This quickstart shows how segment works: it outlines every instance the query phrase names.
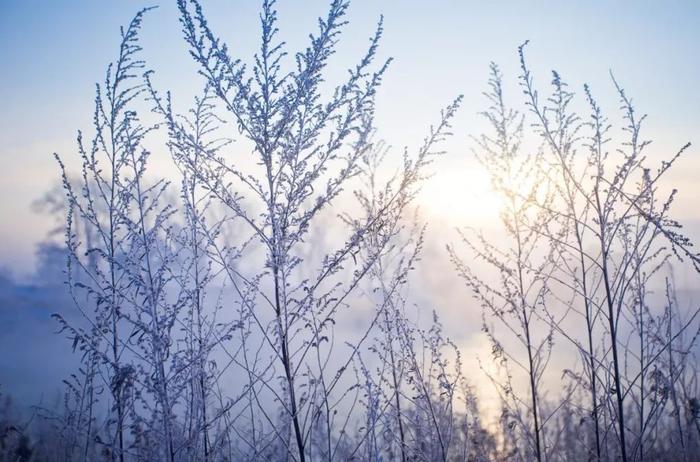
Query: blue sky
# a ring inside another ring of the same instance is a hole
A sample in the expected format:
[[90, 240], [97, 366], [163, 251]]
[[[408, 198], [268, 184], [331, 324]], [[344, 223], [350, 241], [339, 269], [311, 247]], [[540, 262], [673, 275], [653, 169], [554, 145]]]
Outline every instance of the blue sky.
[[[553, 1], [379, 1], [357, 0], [352, 3], [348, 25], [332, 70], [338, 77], [359, 56], [380, 14], [385, 14], [385, 36], [382, 54], [396, 58], [378, 98], [378, 125], [384, 138], [393, 145], [416, 145], [439, 109], [458, 94], [465, 94], [465, 103], [454, 125], [455, 136], [448, 145], [448, 156], [435, 168], [453, 172], [467, 164], [469, 135], [479, 133], [478, 111], [482, 109], [488, 62], [499, 62], [512, 86], [510, 96], [518, 97], [514, 82], [517, 71], [517, 45], [529, 38], [529, 58], [540, 84], [546, 84], [551, 68], [557, 68], [576, 90], [589, 81], [604, 106], [613, 111], [617, 106], [607, 72], [612, 68], [644, 112], [650, 113], [648, 131], [659, 151], [676, 148], [686, 141], [696, 141], [700, 126], [700, 52], [700, 1], [557, 2]], [[181, 38], [174, 0], [169, 2], [63, 0], [0, 0], [0, 102], [0, 195], [0, 264], [18, 274], [30, 272], [35, 245], [50, 230], [51, 221], [31, 211], [30, 203], [57, 181], [57, 169], [50, 155], [55, 151], [70, 157], [77, 129], [89, 129], [94, 83], [103, 79], [104, 68], [116, 52], [119, 28], [140, 8], [158, 3], [160, 7], [147, 16], [142, 37], [144, 56], [163, 89], [172, 89], [176, 101], [186, 104], [201, 85]], [[257, 47], [258, 1], [202, 0], [213, 27], [246, 60]], [[317, 16], [324, 13], [327, 2], [279, 0], [281, 35], [295, 50], [304, 44]], [[692, 150], [677, 176], [691, 186], [700, 169], [696, 150]], [[686, 196], [693, 200], [699, 188], [691, 188]], [[690, 219], [697, 218], [691, 206], [685, 212]]]

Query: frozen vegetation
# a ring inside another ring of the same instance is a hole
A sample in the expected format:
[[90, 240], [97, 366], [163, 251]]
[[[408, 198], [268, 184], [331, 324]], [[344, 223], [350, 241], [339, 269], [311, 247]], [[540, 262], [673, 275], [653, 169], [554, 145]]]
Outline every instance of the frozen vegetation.
[[[380, 60], [381, 18], [362, 55], [341, 81], [331, 82], [326, 71], [346, 27], [347, 1], [333, 0], [302, 51], [291, 52], [280, 37], [274, 1], [262, 2], [259, 49], [250, 60], [225, 45], [206, 20], [206, 9], [195, 0], [178, 0], [183, 45], [199, 68], [202, 91], [188, 110], [176, 111], [177, 96], [160, 88], [158, 76], [140, 56], [139, 33], [149, 13], [141, 10], [121, 32], [119, 51], [96, 90], [92, 128], [78, 134], [75, 155], [55, 155], [63, 186], [41, 203], [62, 222], [62, 245], [45, 246], [41, 268], [63, 274], [64, 285], [39, 276], [37, 284], [2, 290], [11, 298], [27, 292], [34, 305], [64, 300], [52, 323], [80, 366], [62, 382], [62, 400], [37, 404], [28, 418], [3, 394], [0, 406], [0, 459], [10, 461], [473, 461], [685, 461], [700, 460], [700, 403], [696, 341], [700, 327], [697, 308], [677, 292], [673, 269], [700, 270], [700, 258], [671, 212], [675, 193], [664, 178], [688, 144], [657, 165], [647, 157], [644, 119], [616, 79], [610, 78], [618, 99], [600, 105], [588, 86], [574, 92], [556, 72], [546, 78], [533, 75], [526, 58], [526, 43], [518, 49], [519, 74], [505, 79], [496, 63], [484, 71], [486, 133], [472, 138], [471, 148], [501, 202], [500, 235], [488, 236], [476, 229], [460, 229], [461, 241], [439, 243], [461, 281], [465, 310], [482, 312], [483, 332], [491, 353], [483, 381], [464, 366], [459, 347], [443, 332], [439, 306], [418, 306], [424, 313], [418, 322], [407, 287], [424, 247], [426, 223], [415, 204], [422, 184], [430, 179], [463, 98], [447, 101], [420, 144], [397, 153], [379, 140], [374, 121], [375, 97], [392, 60]], [[498, 406], [487, 419], [476, 389], [495, 389]], [[176, 178], [150, 166], [155, 155], [172, 163]], [[556, 383], [544, 379], [555, 368]]]

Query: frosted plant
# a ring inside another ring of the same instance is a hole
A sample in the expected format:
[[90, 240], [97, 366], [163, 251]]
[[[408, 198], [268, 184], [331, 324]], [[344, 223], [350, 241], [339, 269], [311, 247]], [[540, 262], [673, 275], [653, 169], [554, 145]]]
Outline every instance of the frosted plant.
[[[533, 457], [519, 452], [518, 428], [528, 428], [526, 417], [517, 412], [525, 402], [517, 397], [518, 389], [507, 366], [505, 377], [493, 380], [501, 392], [506, 453], [520, 457], [544, 458], [563, 455], [576, 414], [587, 432], [581, 446], [591, 459], [657, 459], [676, 452], [656, 436], [661, 429], [679, 439], [684, 427], [663, 414], [671, 396], [677, 396], [681, 371], [671, 372], [671, 365], [688, 353], [682, 346], [674, 353], [673, 344], [697, 327], [697, 309], [683, 314], [671, 303], [665, 308], [653, 307], [651, 285], [667, 270], [671, 257], [690, 262], [697, 270], [698, 256], [691, 251], [692, 242], [680, 232], [680, 224], [669, 216], [676, 190], [663, 198], [659, 192], [660, 180], [689, 145], [685, 146], [655, 171], [647, 166], [646, 149], [649, 143], [640, 137], [641, 121], [624, 90], [612, 79], [621, 103], [624, 139], [611, 154], [606, 146], [613, 143], [610, 127], [588, 86], [584, 86], [586, 120], [574, 110], [575, 96], [557, 72], [552, 73], [552, 94], [542, 101], [524, 57], [524, 44], [520, 49], [520, 86], [525, 96], [526, 114], [522, 116], [504, 106], [501, 73], [492, 65], [489, 98], [493, 106], [486, 113], [495, 134], [479, 137], [479, 156], [504, 200], [503, 229], [516, 243], [515, 250], [487, 241], [478, 234], [464, 238], [474, 254], [496, 267], [499, 284], [479, 277], [450, 248], [457, 268], [487, 312], [506, 326], [528, 353], [521, 362], [510, 342], [503, 342], [485, 322], [485, 330], [492, 342], [495, 359], [504, 366], [514, 363], [529, 376], [530, 405], [526, 407], [533, 431]], [[562, 378], [569, 382], [556, 401], [542, 401], [537, 387], [549, 359], [561, 350], [552, 348], [557, 334], [571, 342], [584, 367], [564, 368]], [[518, 153], [531, 144], [537, 153], [517, 163]], [[585, 332], [573, 328], [580, 319], [585, 322]], [[672, 412], [680, 413], [677, 399]], [[534, 123], [525, 124], [526, 117], [534, 118]]]
[[[479, 431], [478, 421], [473, 421], [471, 430], [465, 420], [474, 418], [474, 414], [463, 414], [457, 410], [461, 398], [469, 411], [476, 413], [474, 398], [462, 375], [462, 365], [459, 351], [454, 343], [444, 336], [437, 314], [433, 312], [430, 327], [424, 328], [410, 319], [406, 311], [406, 292], [409, 276], [419, 262], [424, 240], [426, 224], [421, 224], [417, 213], [410, 219], [395, 211], [386, 215], [385, 226], [372, 230], [360, 253], [360, 258], [374, 261], [367, 281], [379, 315], [372, 345], [369, 350], [375, 357], [366, 354], [360, 368], [360, 383], [364, 383], [363, 403], [367, 417], [367, 422], [358, 436], [366, 435], [352, 454], [365, 453], [366, 460], [384, 456], [392, 460], [450, 460], [460, 453], [466, 458], [478, 453], [483, 449], [480, 444], [471, 450], [470, 430]], [[381, 166], [391, 150], [380, 143], [363, 160], [361, 177], [366, 187], [356, 195], [367, 217], [372, 216], [392, 194], [398, 174], [386, 182], [381, 180]], [[372, 370], [367, 365], [371, 360], [375, 365]], [[409, 204], [414, 195], [405, 197]]]
[[[68, 213], [66, 235], [66, 244], [69, 254], [67, 272], [69, 289], [86, 322], [84, 326], [73, 326], [57, 315], [64, 330], [68, 331], [74, 347], [80, 349], [87, 364], [93, 364], [93, 357], [97, 356], [100, 372], [87, 370], [89, 381], [99, 377], [100, 382], [87, 384], [87, 394], [82, 400], [89, 408], [83, 411], [92, 416], [95, 388], [106, 389], [110, 396], [110, 417], [105, 427], [111, 432], [104, 444], [118, 460], [123, 461], [125, 456], [125, 430], [132, 400], [131, 395], [135, 368], [125, 358], [125, 351], [133, 349], [128, 343], [129, 332], [122, 310], [130, 282], [125, 276], [124, 255], [128, 253], [124, 239], [129, 232], [127, 222], [131, 204], [125, 177], [132, 152], [131, 129], [135, 115], [129, 108], [129, 103], [141, 93], [143, 87], [137, 82], [136, 73], [143, 69], [143, 62], [136, 58], [140, 48], [136, 39], [146, 10], [141, 10], [123, 32], [118, 59], [108, 67], [104, 85], [97, 85], [94, 116], [94, 136], [86, 146], [82, 133], [78, 133], [78, 151], [82, 164], [82, 174], [79, 181], [71, 182], [60, 158], [56, 156], [62, 170], [64, 188], [68, 197]], [[80, 240], [72, 227], [77, 220], [87, 229], [86, 236], [94, 236], [94, 240]], [[87, 458], [87, 446], [93, 438], [89, 427], [85, 440]]]
[[[612, 378], [613, 385], [603, 402], [615, 396], [614, 405], [609, 410], [617, 425], [620, 455], [623, 460], [639, 457], [643, 460], [646, 421], [644, 404], [647, 399], [644, 379], [656, 358], [653, 343], [644, 336], [652, 333], [644, 315], [651, 316], [646, 301], [646, 284], [669, 257], [667, 248], [681, 259], [686, 258], [697, 268], [698, 256], [689, 249], [693, 245], [679, 230], [680, 224], [668, 216], [676, 191], [661, 199], [656, 191], [662, 177], [689, 145], [685, 145], [655, 172], [648, 167], [645, 152], [650, 142], [642, 139], [640, 133], [645, 116], [638, 116], [628, 96], [613, 78], [613, 83], [619, 96], [624, 122], [622, 129], [627, 138], [612, 158], [606, 150], [609, 126], [587, 85], [583, 88], [590, 110], [589, 122], [579, 128], [578, 118], [568, 107], [573, 96], [557, 73], [553, 72], [553, 93], [548, 106], [541, 106], [521, 48], [521, 82], [528, 99], [527, 103], [537, 121], [536, 129], [550, 150], [553, 164], [558, 166], [559, 184], [565, 184], [567, 209], [559, 214], [572, 223], [577, 237], [576, 245], [581, 274], [577, 280], [584, 284], [589, 270], [592, 291], [584, 290], [582, 294], [587, 318], [602, 316], [612, 357], [611, 365], [605, 368]], [[630, 424], [625, 423], [625, 398], [635, 386], [639, 386], [639, 396], [629, 398], [638, 400], [640, 427], [633, 444], [626, 438]], [[631, 345], [621, 337], [629, 329], [636, 330], [639, 340], [639, 374], [629, 378], [626, 365], [623, 371], [623, 356], [630, 354]], [[579, 129], [586, 129], [587, 133], [580, 136], [589, 154], [588, 164], [592, 172], [574, 160]], [[595, 356], [590, 346], [594, 326], [587, 319], [592, 383], [596, 375]], [[602, 457], [596, 421], [596, 457]], [[597, 252], [581, 250], [589, 245], [597, 245]], [[577, 213], [573, 203], [583, 204]], [[630, 319], [624, 314], [625, 306], [630, 311]], [[628, 318], [631, 326], [623, 326]], [[656, 348], [666, 349], [665, 344]]]
[[[527, 442], [522, 457], [534, 457], [539, 461], [544, 459], [545, 434], [542, 427], [545, 421], [539, 401], [541, 393], [540, 384], [552, 350], [552, 326], [537, 314], [548, 303], [550, 272], [548, 263], [553, 258], [554, 247], [547, 251], [541, 229], [547, 229], [552, 219], [550, 215], [541, 211], [552, 202], [552, 194], [541, 179], [546, 177], [542, 169], [542, 152], [531, 155], [522, 152], [523, 118], [517, 112], [506, 107], [504, 102], [501, 75], [496, 65], [492, 64], [487, 97], [491, 106], [483, 114], [490, 124], [493, 132], [477, 139], [478, 150], [475, 154], [490, 176], [493, 188], [503, 199], [501, 222], [507, 238], [503, 244], [488, 240], [484, 235], [471, 229], [461, 233], [462, 239], [477, 259], [484, 261], [496, 272], [497, 284], [492, 284], [474, 272], [471, 266], [465, 263], [454, 247], [448, 247], [453, 263], [485, 312], [499, 321], [523, 353], [513, 351], [503, 346], [504, 339], [500, 339], [485, 319], [483, 329], [491, 343], [494, 359], [503, 369], [504, 375], [490, 378], [496, 385], [510, 418], [521, 430], [521, 439]], [[513, 374], [524, 372], [528, 385], [528, 396], [521, 398], [512, 382]]]
[[[641, 121], [625, 91], [613, 80], [622, 106], [624, 139], [609, 153], [615, 135], [588, 87], [583, 88], [582, 108], [560, 75], [553, 72], [551, 96], [541, 100], [520, 47], [521, 83], [526, 111], [519, 112], [505, 104], [502, 73], [492, 64], [485, 116], [491, 131], [475, 139], [477, 155], [504, 207], [500, 222], [505, 239], [491, 239], [470, 229], [461, 233], [471, 260], [450, 246], [451, 260], [483, 310], [483, 325], [498, 371], [489, 375], [501, 399], [501, 416], [492, 428], [484, 424], [473, 389], [463, 371], [460, 350], [445, 333], [436, 311], [426, 325], [408, 314], [412, 302], [408, 283], [427, 238], [415, 202], [462, 98], [447, 106], [420, 146], [399, 155], [375, 140], [375, 99], [391, 60], [380, 60], [381, 18], [363, 54], [340, 82], [327, 82], [339, 40], [347, 27], [348, 1], [333, 0], [305, 47], [293, 54], [279, 37], [275, 1], [262, 2], [260, 48], [249, 64], [214, 34], [198, 1], [177, 1], [184, 42], [204, 82], [192, 108], [183, 114], [175, 109], [177, 97], [158, 90], [157, 77], [139, 59], [138, 35], [145, 9], [122, 32], [119, 55], [96, 92], [92, 137], [78, 136], [79, 176], [71, 176], [71, 161], [58, 156], [65, 200], [47, 201], [50, 212], [66, 208], [67, 288], [82, 317], [56, 316], [82, 363], [67, 380], [61, 413], [41, 412], [42, 439], [23, 428], [12, 448], [32, 449], [38, 458], [70, 460], [402, 460], [693, 460], [700, 444], [700, 410], [697, 377], [698, 310], [688, 310], [676, 298], [671, 266], [687, 260], [698, 268], [700, 259], [670, 213], [675, 193], [663, 197], [660, 181], [686, 147], [654, 171], [645, 156], [649, 145], [640, 136]], [[172, 161], [179, 174], [166, 180], [148, 165], [159, 154]], [[563, 382], [555, 396], [547, 382], [552, 376]], [[666, 301], [658, 302], [659, 279], [665, 283]]]
[[[262, 42], [249, 76], [241, 60], [232, 57], [228, 48], [213, 34], [198, 2], [180, 1], [179, 6], [184, 35], [209, 91], [218, 98], [219, 108], [231, 119], [249, 147], [256, 166], [249, 167], [248, 162], [234, 163], [197, 138], [196, 131], [173, 115], [169, 98], [161, 98], [150, 82], [151, 97], [168, 126], [172, 146], [198, 153], [198, 160], [180, 162], [184, 172], [224, 209], [229, 223], [244, 224], [234, 255], [228, 254], [234, 247], [221, 248], [213, 241], [219, 230], [207, 230], [217, 265], [237, 295], [241, 347], [230, 355], [231, 362], [243, 368], [249, 379], [241, 394], [253, 411], [245, 427], [248, 458], [263, 448], [281, 443], [290, 456], [303, 461], [310, 453], [311, 426], [325, 415], [326, 437], [324, 446], [327, 458], [341, 442], [344, 433], [336, 435], [331, 416], [337, 414], [335, 393], [341, 398], [345, 372], [354, 361], [367, 334], [361, 335], [357, 343], [350, 344], [346, 359], [331, 363], [333, 325], [338, 312], [350, 302], [357, 286], [373, 265], [376, 255], [360, 263], [355, 256], [371, 231], [384, 228], [390, 216], [401, 216], [422, 177], [425, 168], [437, 153], [432, 147], [445, 136], [459, 101], [448, 107], [415, 156], [406, 155], [398, 178], [381, 208], [359, 219], [344, 214], [347, 234], [343, 242], [333, 242], [335, 249], [321, 255], [312, 253], [306, 241], [310, 233], [327, 224], [329, 206], [343, 199], [343, 189], [351, 186], [360, 169], [360, 161], [373, 148], [369, 136], [373, 130], [374, 96], [389, 63], [388, 59], [372, 70], [383, 29], [380, 22], [366, 53], [347, 78], [326, 97], [321, 89], [324, 72], [345, 22], [347, 2], [334, 1], [307, 48], [294, 56], [293, 70], [283, 71], [287, 51], [277, 38], [276, 15], [273, 2], [264, 2], [261, 16]], [[283, 409], [281, 420], [274, 419], [266, 402], [270, 397]], [[233, 261], [239, 259], [249, 262], [245, 269]], [[369, 333], [378, 320], [373, 319], [365, 329]], [[292, 439], [285, 438], [289, 427]]]

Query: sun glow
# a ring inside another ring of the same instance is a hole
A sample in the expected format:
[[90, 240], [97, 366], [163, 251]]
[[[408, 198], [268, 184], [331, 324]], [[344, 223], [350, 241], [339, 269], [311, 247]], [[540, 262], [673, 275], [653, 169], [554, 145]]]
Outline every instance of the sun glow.
[[501, 205], [501, 198], [493, 189], [487, 172], [478, 165], [441, 169], [426, 183], [421, 192], [418, 201], [421, 208], [426, 214], [434, 218], [447, 221], [457, 226], [470, 226], [481, 228], [493, 225], [498, 222]]

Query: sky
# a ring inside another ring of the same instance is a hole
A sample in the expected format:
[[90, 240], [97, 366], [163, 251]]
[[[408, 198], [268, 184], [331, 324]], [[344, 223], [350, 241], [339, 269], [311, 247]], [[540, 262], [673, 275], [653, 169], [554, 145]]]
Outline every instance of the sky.
[[[466, 198], [477, 205], [486, 203], [477, 197], [488, 193], [478, 188], [487, 183], [471, 166], [469, 135], [478, 134], [482, 123], [476, 114], [486, 106], [482, 96], [490, 60], [500, 64], [516, 99], [517, 45], [529, 39], [528, 59], [541, 85], [548, 83], [550, 70], [556, 68], [576, 91], [589, 82], [603, 105], [613, 111], [617, 106], [608, 72], [612, 70], [644, 112], [650, 113], [647, 134], [655, 139], [654, 149], [664, 153], [696, 139], [700, 125], [700, 93], [696, 90], [700, 77], [700, 30], [697, 26], [700, 3], [692, 1], [536, 2], [496, 1], [381, 1], [355, 0], [349, 14], [350, 25], [342, 39], [332, 72], [340, 77], [364, 49], [380, 15], [384, 14], [385, 32], [381, 54], [395, 58], [378, 97], [377, 125], [384, 140], [395, 146], [416, 146], [442, 108], [460, 93], [466, 98], [454, 124], [454, 137], [446, 144], [447, 154], [435, 168], [444, 180], [425, 185], [425, 205], [442, 219]], [[115, 56], [119, 30], [140, 7], [159, 5], [146, 18], [142, 35], [143, 55], [161, 87], [172, 91], [176, 102], [188, 103], [201, 85], [181, 37], [175, 2], [125, 0], [100, 2], [81, 0], [0, 0], [0, 102], [0, 217], [0, 265], [19, 277], [32, 272], [36, 244], [45, 237], [54, 222], [32, 210], [31, 204], [58, 181], [58, 172], [51, 153], [73, 156], [77, 129], [90, 129], [94, 84], [103, 79], [105, 65]], [[258, 1], [202, 1], [214, 29], [246, 60], [257, 48]], [[316, 17], [323, 14], [328, 2], [281, 0], [278, 4], [281, 34], [293, 50], [303, 45]], [[697, 151], [693, 148], [677, 170], [678, 182], [690, 185], [681, 195], [691, 206], [679, 211], [684, 218], [697, 219], [692, 205], [699, 196], [692, 186], [698, 172]], [[476, 206], [464, 211], [459, 224], [479, 219], [485, 208]], [[464, 184], [477, 184], [477, 191], [470, 191]]]
[[[430, 270], [432, 263], [448, 261], [443, 246], [458, 239], [452, 230], [460, 225], [493, 226], [497, 217], [485, 174], [478, 168], [471, 153], [471, 136], [479, 134], [484, 127], [478, 113], [486, 107], [484, 96], [490, 61], [500, 64], [506, 79], [506, 96], [519, 102], [517, 46], [529, 39], [528, 59], [539, 86], [546, 87], [555, 68], [578, 94], [588, 82], [604, 108], [612, 114], [619, 107], [610, 78], [610, 70], [633, 97], [640, 111], [649, 114], [645, 134], [654, 139], [651, 154], [667, 157], [689, 140], [700, 146], [700, 27], [700, 1], [566, 1], [384, 1], [354, 0], [351, 5], [348, 25], [331, 66], [329, 80], [340, 78], [362, 54], [382, 14], [385, 30], [380, 55], [395, 58], [377, 96], [377, 126], [381, 137], [396, 148], [418, 146], [430, 124], [437, 121], [440, 109], [462, 93], [465, 101], [453, 124], [453, 136], [443, 145], [446, 153], [433, 167], [435, 175], [424, 187], [418, 200], [431, 225], [424, 272], [420, 273], [432, 291], [416, 295], [443, 307], [449, 325], [465, 325], [459, 306], [467, 296], [465, 290], [455, 296], [458, 281]], [[159, 5], [146, 16], [141, 37], [143, 56], [159, 88], [172, 91], [176, 106], [184, 108], [203, 86], [181, 37], [175, 1], [0, 0], [0, 214], [0, 269], [20, 280], [31, 278], [36, 261], [36, 248], [55, 225], [53, 218], [35, 211], [31, 204], [59, 182], [53, 152], [74, 160], [77, 129], [90, 130], [95, 83], [103, 81], [105, 65], [116, 56], [120, 28], [142, 7]], [[210, 23], [237, 55], [249, 61], [258, 46], [258, 2], [238, 0], [201, 0]], [[680, 189], [675, 216], [690, 227], [691, 236], [700, 234], [699, 150], [693, 146], [670, 174], [670, 181]], [[301, 49], [328, 1], [278, 1], [281, 35], [291, 50]], [[478, 331], [478, 309], [471, 315], [471, 329]], [[0, 333], [0, 345], [16, 345], [13, 339]], [[455, 334], [468, 338], [472, 330]]]

